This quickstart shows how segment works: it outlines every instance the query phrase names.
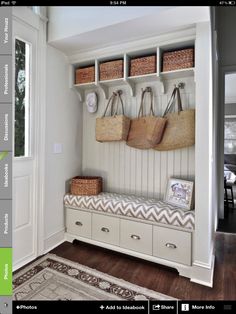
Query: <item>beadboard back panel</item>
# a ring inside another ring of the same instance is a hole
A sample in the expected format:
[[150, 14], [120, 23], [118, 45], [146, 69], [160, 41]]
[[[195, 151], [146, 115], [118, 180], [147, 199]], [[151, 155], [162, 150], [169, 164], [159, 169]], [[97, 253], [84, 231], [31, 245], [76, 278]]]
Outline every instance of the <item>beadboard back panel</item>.
[[[104, 181], [104, 190], [106, 191], [146, 196], [151, 197], [162, 198], [165, 192], [167, 181], [169, 177], [174, 177], [186, 179], [194, 179], [195, 165], [195, 150], [194, 146], [187, 148], [165, 152], [160, 152], [153, 150], [141, 150], [129, 147], [123, 142], [100, 143], [95, 141], [95, 126], [96, 118], [102, 116], [107, 102], [99, 90], [96, 90], [99, 99], [98, 110], [95, 114], [88, 113], [85, 103], [83, 105], [83, 161], [82, 165], [83, 175], [98, 175], [103, 177]], [[161, 94], [161, 86], [160, 82], [142, 83], [136, 85], [136, 96], [131, 98], [129, 88], [122, 86], [110, 87], [109, 95], [115, 90], [120, 89], [124, 92], [122, 96], [124, 103], [126, 115], [130, 117], [137, 117], [140, 103], [141, 89], [150, 86], [153, 88], [154, 98], [154, 108], [155, 114], [159, 115], [163, 113], [172, 92], [174, 85], [180, 82], [185, 82], [185, 87], [181, 92], [183, 108], [195, 108], [195, 84], [192, 77], [188, 77], [180, 80], [169, 80], [166, 85], [167, 90], [165, 94]]]

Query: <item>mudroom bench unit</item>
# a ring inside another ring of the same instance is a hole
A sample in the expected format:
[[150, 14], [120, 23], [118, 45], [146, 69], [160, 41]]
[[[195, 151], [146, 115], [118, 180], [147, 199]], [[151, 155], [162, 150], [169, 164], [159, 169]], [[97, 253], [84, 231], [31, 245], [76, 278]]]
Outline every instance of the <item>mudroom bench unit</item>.
[[192, 252], [192, 247], [194, 232], [194, 224], [195, 220], [194, 211], [186, 211], [176, 206], [171, 205], [159, 200], [129, 195], [103, 192], [95, 196], [80, 196], [69, 194], [65, 195], [64, 200], [66, 219], [66, 239], [71, 242], [75, 239], [96, 245], [147, 260], [168, 266], [177, 269], [180, 275], [191, 278]]

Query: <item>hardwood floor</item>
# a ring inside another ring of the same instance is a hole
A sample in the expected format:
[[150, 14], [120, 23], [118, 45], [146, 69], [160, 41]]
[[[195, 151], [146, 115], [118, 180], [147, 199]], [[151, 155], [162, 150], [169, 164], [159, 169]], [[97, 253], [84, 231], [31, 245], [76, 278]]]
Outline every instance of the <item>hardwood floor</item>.
[[172, 269], [115, 252], [80, 242], [73, 244], [65, 242], [49, 252], [57, 255], [109, 274], [133, 283], [174, 297], [179, 299], [188, 300], [236, 300], [236, 235], [216, 233], [216, 248], [215, 252], [216, 256], [216, 260], [214, 278], [214, 287], [210, 288], [193, 283], [191, 283], [188, 278], [180, 277], [176, 271]]
[[219, 220], [218, 229], [217, 231], [222, 232], [232, 233], [236, 233], [236, 207], [232, 208], [232, 206], [229, 206], [229, 208], [225, 209], [225, 212], [226, 214], [224, 219], [221, 219]]

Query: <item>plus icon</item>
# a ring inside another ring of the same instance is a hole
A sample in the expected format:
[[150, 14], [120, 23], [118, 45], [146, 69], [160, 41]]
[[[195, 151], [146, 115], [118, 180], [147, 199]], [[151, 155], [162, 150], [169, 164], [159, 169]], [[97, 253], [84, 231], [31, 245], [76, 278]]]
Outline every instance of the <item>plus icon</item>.
[[104, 308], [103, 304], [102, 306], [101, 304], [100, 309], [103, 310]]

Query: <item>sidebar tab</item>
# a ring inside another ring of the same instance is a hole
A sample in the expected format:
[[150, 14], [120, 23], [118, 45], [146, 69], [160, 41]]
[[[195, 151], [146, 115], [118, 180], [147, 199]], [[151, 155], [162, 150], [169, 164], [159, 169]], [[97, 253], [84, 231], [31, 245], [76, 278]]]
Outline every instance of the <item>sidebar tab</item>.
[[13, 108], [12, 99], [12, 20], [12, 7], [1, 7], [0, 10], [0, 314], [8, 314], [12, 313], [12, 112]]

